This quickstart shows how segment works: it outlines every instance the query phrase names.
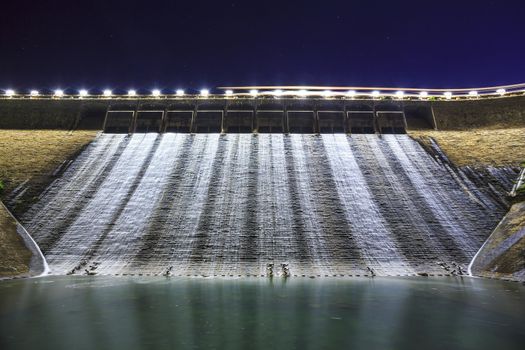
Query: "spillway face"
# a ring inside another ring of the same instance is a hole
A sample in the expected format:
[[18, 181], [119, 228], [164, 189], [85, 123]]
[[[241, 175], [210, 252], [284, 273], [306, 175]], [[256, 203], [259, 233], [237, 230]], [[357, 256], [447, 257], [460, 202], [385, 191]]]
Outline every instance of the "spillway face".
[[406, 135], [355, 135], [259, 134], [167, 134], [148, 133], [131, 135], [102, 134], [85, 150], [61, 177], [50, 186], [40, 201], [24, 217], [25, 224], [40, 246], [54, 274], [84, 274], [86, 270], [102, 274], [163, 274], [169, 269], [173, 275], [228, 276], [267, 275], [267, 264], [274, 263], [274, 275], [282, 273], [281, 263], [287, 263], [291, 274], [301, 276], [370, 275], [409, 275], [417, 273], [448, 274], [456, 263], [464, 269], [505, 212], [504, 208], [493, 198], [428, 154], [421, 146]]

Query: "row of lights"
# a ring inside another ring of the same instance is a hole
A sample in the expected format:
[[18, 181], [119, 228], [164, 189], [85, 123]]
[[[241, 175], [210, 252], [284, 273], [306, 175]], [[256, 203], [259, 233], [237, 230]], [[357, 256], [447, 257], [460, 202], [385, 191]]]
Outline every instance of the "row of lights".
[[[306, 97], [309, 95], [317, 95], [320, 93], [314, 92], [310, 92], [307, 90], [299, 90], [297, 91], [293, 91], [292, 94], [301, 97]], [[268, 93], [276, 97], [281, 97], [286, 93], [282, 90], [276, 90]], [[326, 98], [332, 97], [336, 94], [329, 90], [325, 90], [320, 94]], [[53, 95], [56, 97], [63, 97], [65, 94], [62, 89], [55, 90]], [[356, 90], [351, 90], [345, 93], [346, 97], [354, 98], [357, 94]], [[78, 95], [81, 97], [86, 97], [90, 95], [87, 90], [81, 88]], [[394, 96], [399, 99], [403, 99], [405, 96], [405, 91], [397, 91]], [[162, 95], [161, 91], [157, 89], [151, 90], [151, 96], [158, 97]], [[107, 89], [104, 90], [102, 95], [106, 97], [114, 96], [112, 90]], [[200, 95], [204, 97], [208, 97], [210, 93], [208, 89], [200, 89]], [[428, 91], [421, 91], [419, 94], [419, 98], [424, 99], [429, 97]], [[5, 90], [5, 96], [11, 97], [17, 94], [11, 89]], [[381, 96], [381, 92], [376, 90], [369, 93], [372, 97], [377, 98]], [[259, 90], [250, 90], [249, 95], [255, 97], [259, 95]], [[176, 96], [185, 96], [185, 91], [179, 88], [176, 92]], [[447, 99], [451, 99], [453, 96], [452, 92], [444, 92], [443, 96]], [[30, 96], [35, 97], [39, 96], [39, 91], [35, 90], [30, 90]], [[128, 96], [137, 96], [137, 90], [129, 90], [127, 93]], [[477, 91], [471, 91], [467, 94], [472, 97], [480, 96]], [[496, 93], [503, 96], [507, 91], [504, 89], [498, 89]], [[233, 90], [225, 90], [225, 96], [231, 96], [234, 94]]]
[[[53, 90], [53, 96], [57, 97], [61, 97], [65, 96], [65, 92], [61, 89]], [[81, 97], [85, 97], [89, 96], [89, 92], [85, 89], [81, 89], [77, 94]], [[113, 91], [108, 89], [107, 89], [102, 92], [102, 96], [109, 97], [113, 96]], [[11, 89], [7, 89], [4, 95], [10, 97], [16, 95], [15, 91]], [[157, 97], [162, 95], [161, 91], [157, 89], [151, 91], [151, 95]], [[37, 90], [30, 90], [30, 96], [35, 97], [39, 96], [40, 92]], [[137, 90], [128, 90], [127, 95], [130, 96], [137, 96]], [[184, 96], [185, 94], [184, 90], [179, 90], [175, 91], [177, 96]], [[205, 96], [209, 95], [209, 90], [204, 89], [200, 91], [201, 95]]]

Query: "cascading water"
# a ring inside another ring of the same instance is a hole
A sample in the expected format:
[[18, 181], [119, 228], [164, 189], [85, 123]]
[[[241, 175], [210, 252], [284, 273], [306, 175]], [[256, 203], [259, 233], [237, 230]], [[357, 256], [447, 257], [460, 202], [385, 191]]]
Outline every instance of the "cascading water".
[[227, 134], [169, 134], [100, 135], [47, 191], [39, 203], [24, 216], [24, 223], [44, 252], [53, 274], [158, 274], [215, 276], [266, 275], [268, 264], [272, 263], [276, 274], [282, 273], [281, 264], [287, 264], [292, 275], [323, 276], [376, 275], [411, 275], [417, 273], [447, 274], [460, 266], [464, 269], [504, 213], [493, 198], [463, 179], [464, 173], [453, 173], [443, 162], [430, 156], [421, 146], [406, 135], [335, 135]]

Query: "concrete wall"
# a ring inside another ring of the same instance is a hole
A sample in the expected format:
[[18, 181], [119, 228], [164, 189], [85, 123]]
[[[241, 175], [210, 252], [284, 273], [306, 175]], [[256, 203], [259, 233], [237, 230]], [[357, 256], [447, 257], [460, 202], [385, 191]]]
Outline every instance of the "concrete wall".
[[[198, 111], [224, 111], [223, 115], [228, 116], [227, 111], [247, 111], [254, 114], [253, 127], [257, 126], [257, 115], [266, 111], [282, 111], [284, 116], [286, 111], [318, 111], [320, 115], [324, 112], [341, 112], [342, 116], [352, 111], [401, 111], [405, 113], [407, 128], [411, 130], [433, 129], [436, 125], [439, 130], [457, 130], [475, 128], [525, 127], [525, 96], [516, 96], [503, 98], [451, 101], [429, 101], [357, 100], [289, 99], [260, 98], [256, 99], [237, 99], [233, 100], [220, 98], [200, 99], [174, 99], [144, 100], [112, 99], [105, 100], [55, 99], [0, 99], [0, 129], [54, 129], [71, 130], [75, 129], [102, 130], [107, 109], [141, 111], [141, 110], [180, 111], [193, 112], [196, 118], [205, 114]], [[245, 129], [245, 122], [240, 123], [232, 119], [232, 129]], [[335, 127], [330, 122], [326, 130], [339, 130], [339, 126]], [[313, 129], [318, 130], [323, 124], [315, 121]], [[222, 123], [222, 128], [227, 127], [231, 124]], [[285, 130], [288, 125], [285, 119], [283, 123]], [[201, 126], [202, 130], [207, 129]]]
[[0, 100], [0, 129], [52, 129], [69, 130], [74, 129], [97, 130], [101, 130], [107, 107], [107, 102], [70, 100], [37, 100], [25, 99], [23, 100], [13, 99]]
[[436, 101], [432, 103], [437, 126], [439, 130], [456, 130], [476, 128], [502, 128], [521, 127], [525, 126], [525, 96], [515, 96], [517, 97], [500, 98], [481, 100], [443, 101]]

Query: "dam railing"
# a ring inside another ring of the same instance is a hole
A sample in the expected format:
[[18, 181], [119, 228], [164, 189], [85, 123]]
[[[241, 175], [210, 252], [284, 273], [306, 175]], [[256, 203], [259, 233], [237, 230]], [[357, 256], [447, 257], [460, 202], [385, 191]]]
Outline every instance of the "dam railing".
[[[13, 90], [0, 90], [0, 127], [7, 128], [43, 128], [104, 130], [108, 132], [127, 133], [139, 132], [236, 133], [402, 133], [406, 130], [448, 129], [452, 127], [488, 126], [501, 122], [502, 117], [508, 125], [519, 125], [525, 99], [525, 83], [472, 90], [464, 89], [418, 89], [327, 87], [243, 87], [225, 88], [224, 92], [211, 94], [206, 90], [188, 93], [181, 90], [175, 93], [167, 91], [138, 92], [69, 90], [17, 92]], [[494, 114], [501, 115], [498, 121], [493, 118]]]
[[375, 100], [387, 99], [408, 100], [447, 100], [501, 98], [525, 94], [525, 83], [502, 85], [486, 87], [458, 88], [431, 88], [383, 87], [331, 86], [247, 86], [217, 87], [222, 93], [213, 94], [207, 89], [187, 93], [181, 89], [168, 92], [157, 89], [144, 93], [134, 90], [122, 91], [114, 91], [109, 89], [92, 91], [83, 89], [79, 90], [61, 89], [40, 91], [34, 90], [19, 92], [9, 88], [4, 90], [0, 89], [0, 99], [7, 98], [24, 99], [22, 98], [40, 99], [154, 99], [192, 98], [215, 99], [258, 98], [297, 98], [301, 99], [310, 98], [366, 100], [370, 99]]

